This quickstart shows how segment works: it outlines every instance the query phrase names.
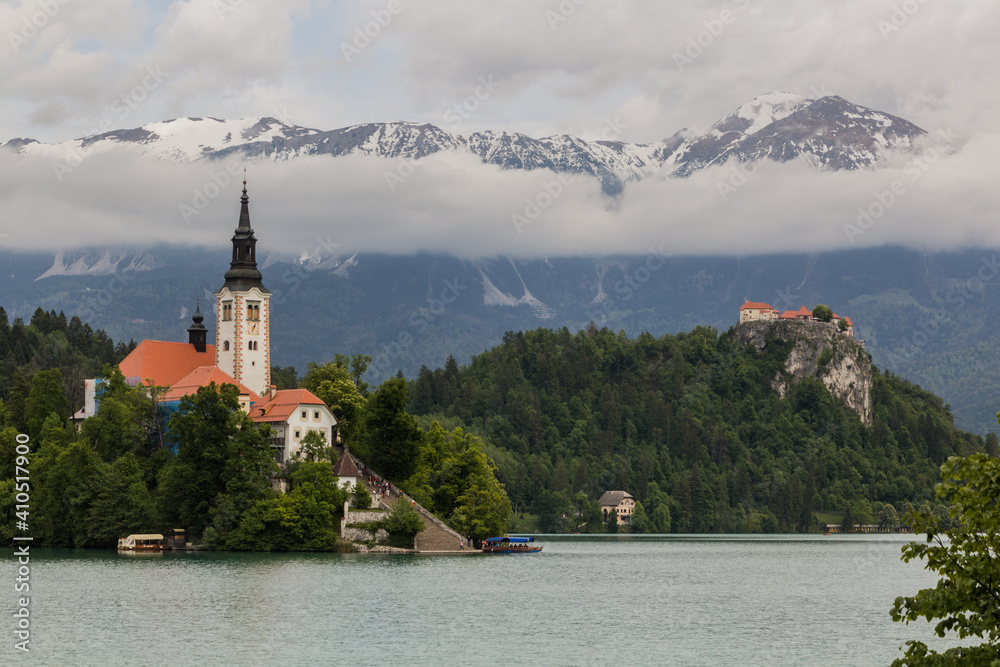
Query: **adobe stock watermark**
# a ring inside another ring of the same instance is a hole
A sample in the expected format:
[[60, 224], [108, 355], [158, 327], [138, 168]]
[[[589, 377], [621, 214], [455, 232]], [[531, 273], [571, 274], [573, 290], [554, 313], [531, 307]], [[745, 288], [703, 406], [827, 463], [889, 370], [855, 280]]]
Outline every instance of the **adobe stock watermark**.
[[[542, 183], [540, 191], [533, 196], [525, 197], [525, 205], [522, 211], [513, 211], [510, 216], [512, 225], [518, 234], [522, 234], [525, 228], [534, 224], [541, 216], [544, 211], [551, 207], [560, 196], [566, 191], [566, 187], [574, 182], [574, 176], [567, 172], [558, 172], [551, 178], [545, 179]], [[615, 141], [620, 137], [623, 131], [629, 126], [621, 120], [620, 115], [613, 118], [606, 118], [601, 133], [601, 141]]]
[[13, 538], [14, 554], [17, 564], [13, 588], [16, 593], [23, 594], [17, 601], [16, 610], [13, 615], [16, 619], [14, 634], [19, 641], [15, 642], [14, 649], [30, 653], [30, 599], [26, 594], [30, 592], [30, 543], [34, 538], [24, 534], [29, 532], [30, 496], [30, 459], [29, 435], [19, 433], [16, 437], [14, 468], [15, 514], [16, 520], [15, 527], [18, 532]]
[[229, 160], [221, 170], [209, 169], [209, 180], [201, 186], [193, 188], [193, 194], [190, 204], [182, 203], [178, 205], [179, 213], [186, 224], [190, 224], [193, 218], [198, 215], [231, 184], [238, 175], [242, 167], [242, 162], [235, 160]]
[[410, 350], [419, 336], [425, 333], [431, 325], [446, 313], [449, 306], [459, 299], [469, 286], [461, 284], [457, 277], [453, 280], [445, 280], [437, 298], [430, 299], [426, 306], [419, 307], [410, 313], [407, 319], [412, 334], [409, 329], [401, 331], [392, 341], [382, 346], [380, 351], [372, 355], [372, 361], [371, 368], [379, 374], [383, 374], [389, 370], [394, 361], [400, 358]]
[[983, 256], [974, 275], [963, 284], [950, 289], [945, 298], [946, 307], [932, 309], [929, 316], [921, 318], [918, 327], [905, 339], [900, 347], [888, 350], [882, 355], [887, 364], [897, 368], [911, 361], [933, 340], [942, 335], [942, 325], [952, 323], [951, 312], [963, 307], [975, 297], [976, 293], [982, 293], [986, 285], [992, 282], [1000, 272], [1000, 262], [995, 254], [990, 257]]
[[450, 131], [457, 131], [465, 120], [469, 118], [479, 110], [483, 104], [493, 97], [496, 91], [502, 84], [494, 80], [493, 73], [478, 77], [478, 84], [470, 95], [453, 104], [440, 114], [444, 123]]
[[716, 187], [721, 199], [724, 204], [734, 194], [748, 182], [750, 178], [757, 172], [758, 164], [751, 162], [740, 162], [731, 166], [729, 170], [729, 176], [725, 179], [720, 179], [716, 181]]
[[[652, 276], [664, 266], [671, 255], [665, 252], [663, 243], [658, 248], [648, 247], [648, 254], [643, 262], [633, 270], [623, 271], [623, 278], [617, 281], [612, 287], [613, 293], [623, 301], [630, 301], [638, 291], [642, 289]], [[611, 322], [614, 317], [621, 314], [616, 298], [609, 295], [598, 303], [598, 308], [586, 311], [590, 322], [594, 322], [596, 326], [604, 326]]]
[[545, 10], [545, 17], [551, 30], [555, 32], [561, 24], [566, 22], [578, 10], [576, 9], [587, 1], [585, 0], [561, 0], [555, 10]]
[[[693, 64], [699, 58], [723, 35], [727, 27], [735, 23], [739, 15], [727, 7], [721, 10], [718, 15], [713, 18], [702, 21], [702, 25], [704, 29], [687, 38], [686, 43], [682, 50], [675, 50], [672, 55], [675, 65], [679, 73], [684, 73], [685, 68]], [[751, 0], [731, 0], [731, 4], [737, 9], [745, 10], [751, 5]]]
[[82, 322], [88, 322], [97, 313], [105, 309], [124, 291], [131, 281], [120, 269], [116, 268], [105, 288], [98, 291], [96, 295], [90, 296], [82, 300], [77, 314]]
[[880, 18], [877, 20], [876, 24], [884, 40], [888, 41], [893, 35], [907, 25], [910, 21], [922, 8], [926, 4], [927, 0], [903, 0], [902, 2], [893, 5], [891, 14], [888, 19]]
[[43, 31], [60, 12], [63, 7], [69, 4], [72, 0], [35, 0], [38, 10], [32, 12], [28, 15], [23, 16], [21, 20], [22, 25], [18, 32], [10, 31], [8, 37], [12, 50], [16, 53], [30, 41]]
[[[90, 135], [102, 134], [113, 129], [115, 122], [121, 122], [127, 119], [133, 111], [148, 99], [150, 93], [159, 87], [169, 74], [163, 71], [160, 66], [146, 65], [141, 82], [113, 100], [109, 107], [109, 112], [100, 122], [97, 128]], [[74, 171], [92, 151], [82, 145], [68, 150], [62, 161], [53, 161], [52, 166], [57, 181], [61, 183], [66, 175]]]
[[[876, 190], [873, 194], [873, 200], [866, 206], [859, 207], [856, 223], [844, 223], [843, 228], [848, 240], [854, 245], [856, 238], [867, 232], [908, 190], [907, 183], [900, 177], [891, 182], [887, 190]], [[917, 183], [937, 161], [955, 147], [958, 137], [951, 128], [937, 130], [934, 136], [934, 144], [924, 150], [916, 157], [908, 161], [901, 170], [911, 183]]]
[[228, 14], [235, 12], [237, 8], [243, 4], [245, 0], [213, 0], [212, 7], [219, 21], [223, 21]]
[[341, 42], [340, 47], [342, 55], [347, 63], [351, 64], [352, 60], [375, 41], [391, 23], [394, 17], [403, 12], [404, 6], [401, 0], [388, 0], [384, 9], [374, 10], [370, 13], [371, 20], [354, 28], [352, 42]]
[[293, 264], [291, 268], [285, 271], [280, 278], [281, 284], [287, 287], [287, 291], [277, 288], [273, 291], [270, 301], [275, 304], [282, 304], [286, 299], [287, 294], [295, 291], [327, 261], [337, 256], [341, 244], [334, 242], [331, 236], [327, 235], [325, 239], [321, 237], [316, 237], [316, 243], [313, 249], [304, 261]]
[[[478, 83], [470, 95], [456, 102], [443, 111], [437, 112], [443, 120], [442, 126], [447, 126], [447, 130], [457, 132], [463, 121], [469, 118], [477, 112], [485, 102], [492, 98], [496, 91], [502, 84], [493, 79], [493, 73], [478, 76]], [[405, 182], [423, 165], [422, 158], [403, 157], [398, 160], [396, 169], [383, 171], [383, 175], [390, 192], [395, 192], [397, 187]]]

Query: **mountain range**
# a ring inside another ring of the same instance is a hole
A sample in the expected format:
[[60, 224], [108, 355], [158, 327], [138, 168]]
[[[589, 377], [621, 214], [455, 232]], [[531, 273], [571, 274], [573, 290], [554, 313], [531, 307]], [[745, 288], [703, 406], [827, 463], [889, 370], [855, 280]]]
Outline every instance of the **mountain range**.
[[441, 151], [469, 151], [486, 163], [509, 169], [540, 169], [595, 176], [609, 196], [621, 192], [626, 182], [654, 176], [685, 177], [701, 169], [733, 160], [746, 163], [764, 160], [786, 161], [801, 158], [818, 169], [855, 169], [871, 167], [892, 152], [909, 150], [926, 131], [903, 119], [851, 103], [836, 95], [813, 99], [785, 92], [771, 92], [752, 99], [701, 133], [682, 129], [666, 139], [648, 144], [619, 141], [620, 129], [611, 121], [599, 140], [586, 140], [564, 134], [536, 139], [516, 132], [492, 131], [458, 134], [428, 123], [398, 122], [367, 123], [328, 131], [289, 124], [272, 117], [255, 117], [232, 121], [213, 118], [183, 118], [148, 124], [138, 128], [114, 130], [52, 145], [25, 138], [11, 139], [1, 146], [28, 155], [41, 155], [56, 160], [70, 156], [128, 146], [140, 154], [177, 162], [222, 159], [237, 155], [255, 160], [288, 160], [307, 155], [360, 155], [417, 160]]
[[[993, 325], [1000, 313], [1000, 267], [993, 252], [981, 250], [932, 253], [889, 247], [808, 254], [778, 254], [743, 257], [647, 256], [568, 257], [530, 260], [504, 256], [465, 261], [443, 254], [382, 255], [325, 248], [308, 256], [293, 257], [269, 251], [267, 225], [261, 227], [259, 252], [265, 284], [274, 291], [273, 363], [303, 370], [307, 362], [328, 360], [336, 353], [373, 355], [370, 379], [376, 382], [400, 371], [414, 378], [421, 365], [440, 367], [451, 353], [462, 363], [500, 341], [506, 331], [547, 327], [579, 330], [592, 322], [630, 335], [674, 333], [705, 325], [724, 330], [735, 324], [744, 300], [765, 301], [782, 310], [824, 303], [853, 320], [876, 364], [921, 384], [950, 403], [959, 426], [980, 433], [997, 430], [995, 414], [1000, 403], [1000, 336]], [[630, 181], [652, 177], [685, 178], [713, 164], [803, 160], [821, 171], [877, 169], [884, 158], [918, 148], [926, 132], [906, 120], [829, 96], [816, 99], [785, 93], [767, 93], [743, 105], [704, 131], [682, 130], [661, 141], [645, 144], [621, 142], [610, 125], [605, 137], [591, 141], [565, 135], [537, 139], [516, 133], [490, 131], [461, 135], [426, 123], [370, 123], [329, 131], [301, 127], [270, 118], [231, 120], [186, 117], [49, 145], [26, 138], [6, 141], [5, 149], [59, 160], [69, 154], [127, 149], [142, 157], [186, 164], [246, 155], [252, 160], [293, 160], [301, 156], [356, 155], [415, 160], [443, 151], [466, 151], [503, 168], [592, 174], [612, 198]], [[191, 312], [199, 298], [212, 331], [211, 298], [229, 261], [221, 238], [219, 249], [166, 246], [67, 249], [45, 253], [0, 248], [0, 303], [12, 317], [30, 318], [36, 307], [75, 314], [118, 339], [185, 340]]]

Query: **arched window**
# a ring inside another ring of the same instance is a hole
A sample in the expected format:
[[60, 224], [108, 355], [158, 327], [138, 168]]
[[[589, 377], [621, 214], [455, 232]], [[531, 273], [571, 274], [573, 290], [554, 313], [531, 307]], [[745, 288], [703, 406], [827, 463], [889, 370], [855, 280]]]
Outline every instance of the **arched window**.
[[228, 340], [223, 342], [223, 350], [225, 351], [229, 351], [230, 347], [229, 341]]
[[251, 341], [249, 342], [248, 343], [248, 350], [252, 351], [253, 349], [253, 342]]

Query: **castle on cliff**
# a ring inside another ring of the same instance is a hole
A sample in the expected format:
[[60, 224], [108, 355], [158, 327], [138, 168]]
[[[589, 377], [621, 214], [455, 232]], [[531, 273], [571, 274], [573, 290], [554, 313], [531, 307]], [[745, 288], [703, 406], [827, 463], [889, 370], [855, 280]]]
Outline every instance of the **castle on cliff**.
[[[788, 310], [780, 313], [769, 304], [762, 302], [753, 302], [748, 300], [739, 308], [739, 323], [755, 321], [766, 321], [770, 320], [781, 321], [821, 321], [813, 316], [812, 312], [803, 305], [798, 311]], [[830, 323], [840, 326], [840, 322], [844, 321], [846, 325], [845, 332], [849, 335], [854, 336], [853, 324], [849, 317], [841, 317], [833, 313]]]

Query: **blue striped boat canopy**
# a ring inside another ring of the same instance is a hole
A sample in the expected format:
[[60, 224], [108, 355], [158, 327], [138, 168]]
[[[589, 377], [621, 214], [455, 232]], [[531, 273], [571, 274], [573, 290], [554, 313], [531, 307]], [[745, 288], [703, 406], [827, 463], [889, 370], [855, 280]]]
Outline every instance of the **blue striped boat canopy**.
[[491, 544], [509, 543], [518, 544], [530, 543], [534, 541], [532, 537], [509, 537], [505, 536], [503, 537], [495, 537], [487, 538], [484, 542]]

